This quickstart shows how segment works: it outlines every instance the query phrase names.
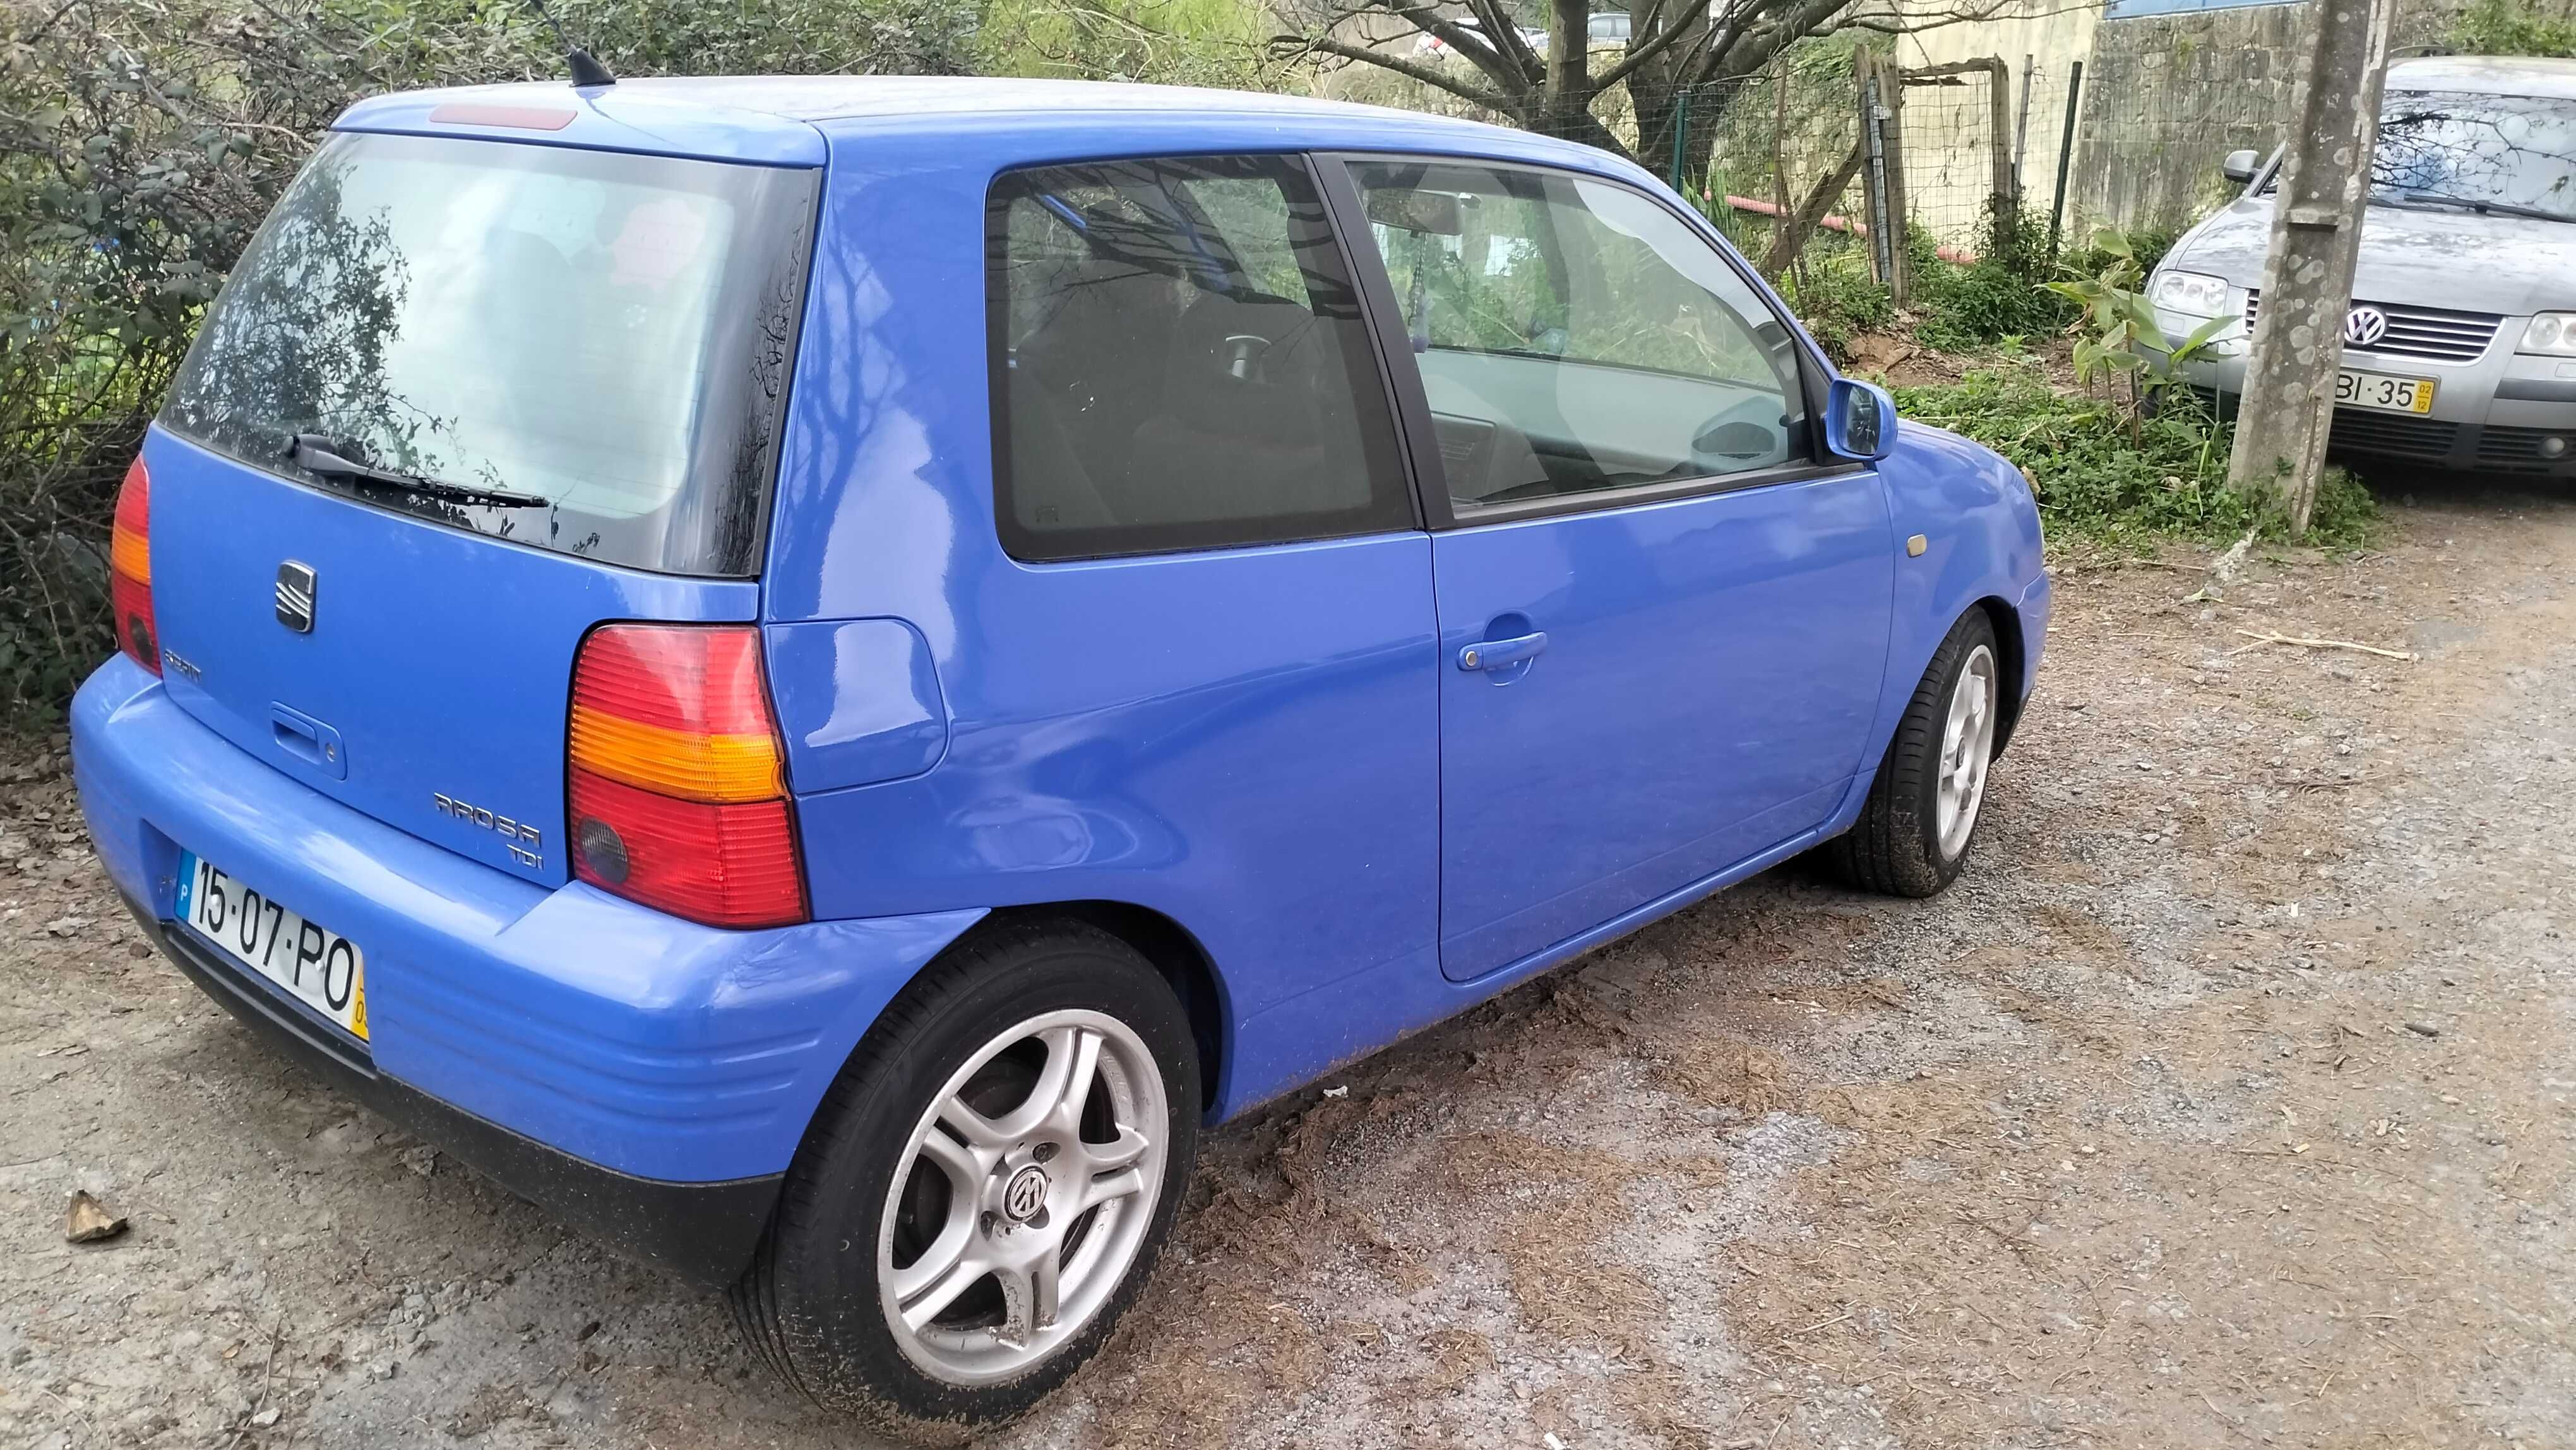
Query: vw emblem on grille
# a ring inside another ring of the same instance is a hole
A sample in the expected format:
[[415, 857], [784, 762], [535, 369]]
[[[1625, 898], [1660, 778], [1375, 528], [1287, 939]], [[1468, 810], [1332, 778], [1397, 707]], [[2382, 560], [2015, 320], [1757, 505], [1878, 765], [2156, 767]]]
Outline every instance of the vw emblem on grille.
[[2353, 307], [2349, 312], [2343, 329], [2345, 341], [2354, 346], [2368, 347], [2380, 341], [2388, 330], [2388, 318], [2380, 308], [2364, 304]]
[[1020, 1169], [1007, 1184], [1002, 1199], [1002, 1209], [1013, 1222], [1025, 1223], [1034, 1218], [1044, 1207], [1050, 1181], [1044, 1170], [1034, 1165], [1027, 1165]]
[[296, 632], [309, 633], [314, 626], [317, 582], [315, 572], [308, 564], [290, 560], [279, 565], [275, 583], [275, 616], [280, 623]]

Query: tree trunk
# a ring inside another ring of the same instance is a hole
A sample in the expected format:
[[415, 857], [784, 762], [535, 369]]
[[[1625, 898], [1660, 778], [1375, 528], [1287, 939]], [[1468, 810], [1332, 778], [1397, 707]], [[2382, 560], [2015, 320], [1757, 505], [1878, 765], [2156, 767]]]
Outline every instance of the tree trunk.
[[1550, 134], [1571, 139], [1589, 140], [1587, 132], [1600, 129], [1596, 122], [1588, 128], [1583, 123], [1591, 119], [1590, 106], [1588, 25], [1590, 0], [1551, 0], [1552, 18], [1549, 35], [1546, 91]]

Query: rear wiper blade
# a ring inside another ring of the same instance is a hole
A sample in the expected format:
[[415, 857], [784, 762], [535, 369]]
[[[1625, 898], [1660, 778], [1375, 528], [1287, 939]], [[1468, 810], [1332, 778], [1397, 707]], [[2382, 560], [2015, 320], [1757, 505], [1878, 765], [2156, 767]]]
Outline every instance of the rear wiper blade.
[[411, 492], [463, 504], [511, 508], [552, 507], [556, 501], [537, 495], [471, 486], [385, 468], [345, 457], [333, 439], [317, 434], [295, 434], [286, 453], [289, 460], [319, 476], [353, 479], [403, 489]]
[[2491, 213], [2561, 223], [2576, 223], [2576, 215], [2507, 202], [2460, 197], [2436, 192], [2412, 191], [2403, 194], [2403, 199], [2409, 202], [2461, 207], [2482, 213]]

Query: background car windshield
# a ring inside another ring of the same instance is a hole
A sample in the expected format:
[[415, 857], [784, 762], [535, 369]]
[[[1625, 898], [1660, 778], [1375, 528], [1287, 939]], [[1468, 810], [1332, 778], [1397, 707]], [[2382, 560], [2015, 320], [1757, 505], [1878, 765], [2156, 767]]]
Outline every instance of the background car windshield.
[[2385, 102], [2370, 174], [2375, 195], [2400, 201], [2410, 193], [2429, 193], [2462, 200], [2534, 208], [2576, 216], [2576, 100], [2427, 91], [2390, 93]]
[[[799, 300], [812, 173], [476, 140], [345, 134], [329, 141], [281, 200], [223, 293], [175, 383], [163, 426], [250, 464], [512, 540], [671, 573], [743, 574], [754, 570], [793, 312]], [[546, 507], [499, 507], [308, 473], [287, 455], [296, 435], [318, 435], [349, 460], [463, 487], [536, 496]]]

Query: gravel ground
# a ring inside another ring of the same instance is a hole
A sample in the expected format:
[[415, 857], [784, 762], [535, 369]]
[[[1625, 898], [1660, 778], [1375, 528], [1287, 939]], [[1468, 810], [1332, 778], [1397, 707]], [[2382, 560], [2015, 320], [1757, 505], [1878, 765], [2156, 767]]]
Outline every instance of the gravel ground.
[[[2185, 603], [2199, 563], [2062, 569], [2060, 615], [2040, 693], [1996, 781], [1970, 872], [1935, 903], [1857, 898], [1793, 863], [1414, 1040], [1212, 1139], [1174, 1253], [1100, 1363], [999, 1445], [1752, 1447], [2576, 1444], [2576, 1233], [2570, 1232], [2576, 847], [2576, 499], [2417, 480], [2380, 551], [2357, 560], [2263, 559], [2217, 603]], [[140, 945], [87, 853], [59, 756], [40, 747], [0, 762], [0, 1441], [41, 1446], [845, 1446], [851, 1440], [753, 1369], [715, 1298], [598, 1252], [274, 1059]], [[61, 1213], [75, 1187], [94, 1191], [134, 1226], [105, 1245], [65, 1245]], [[2372, 642], [2422, 659], [2253, 644], [2240, 628]]]

